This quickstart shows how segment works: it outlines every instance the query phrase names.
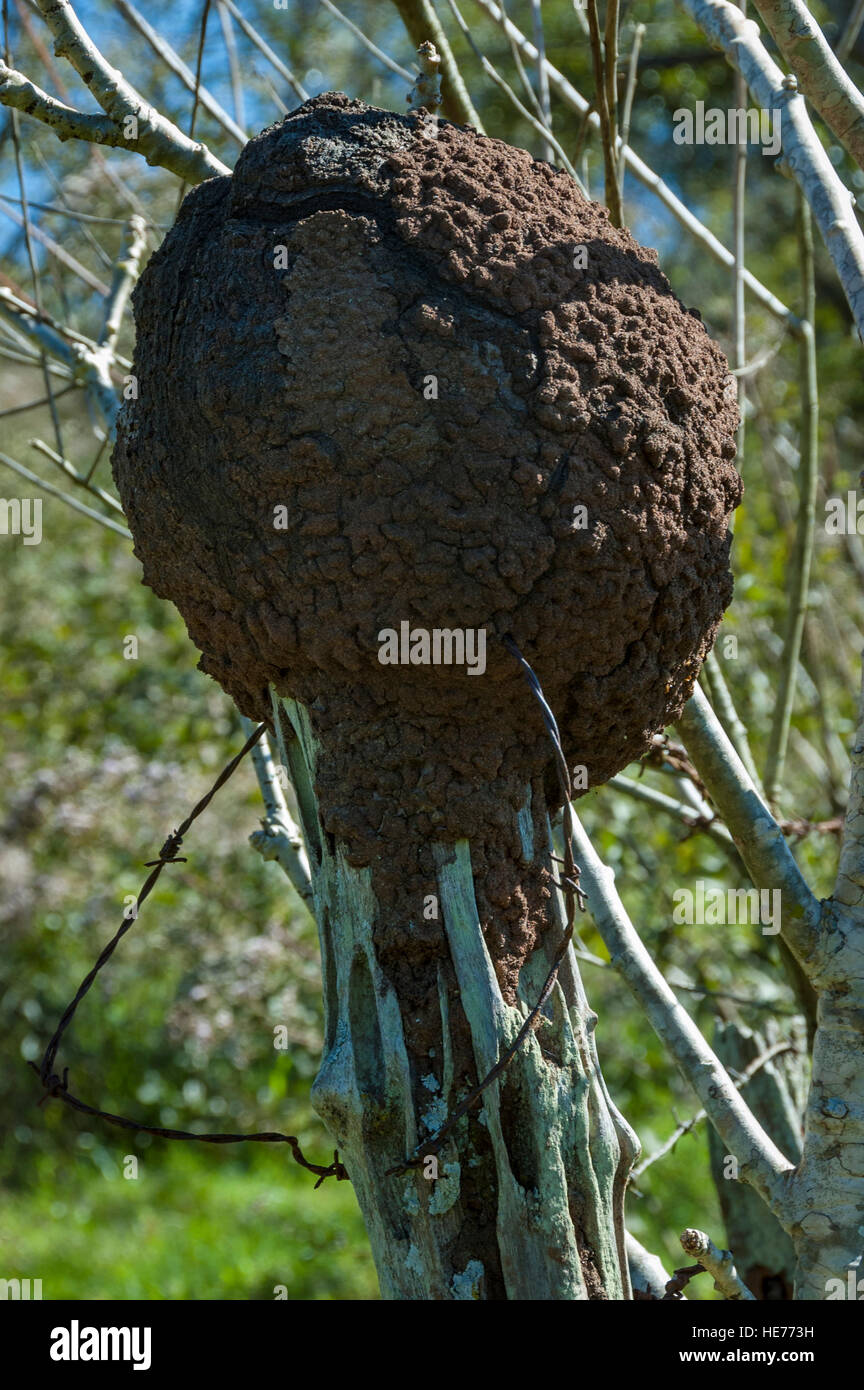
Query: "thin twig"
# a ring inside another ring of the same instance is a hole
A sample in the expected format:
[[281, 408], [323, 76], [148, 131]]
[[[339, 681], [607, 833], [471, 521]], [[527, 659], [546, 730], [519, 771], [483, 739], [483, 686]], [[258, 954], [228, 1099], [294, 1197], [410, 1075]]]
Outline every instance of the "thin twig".
[[702, 816], [692, 811], [681, 802], [677, 801], [633, 778], [622, 774], [617, 774], [610, 779], [607, 785], [634, 799], [639, 800], [657, 809], [662, 810], [682, 821], [690, 833], [702, 830], [725, 848], [733, 847], [732, 838], [722, 823], [713, 815]]
[[[632, 1169], [629, 1182], [633, 1184], [652, 1165], [673, 1151], [680, 1139], [707, 1118], [707, 1111], [703, 1108], [688, 1120], [678, 1125], [672, 1135], [653, 1153]], [[734, 1080], [735, 1087], [740, 1091], [752, 1078], [759, 1071], [776, 1056], [795, 1049], [790, 1042], [777, 1042], [768, 1048], [750, 1063]], [[774, 1001], [769, 1001], [760, 1007], [774, 1007]], [[718, 993], [716, 997], [732, 999], [731, 995], [723, 995]], [[691, 988], [675, 984], [672, 988], [685, 989]], [[760, 1006], [754, 1003], [753, 1007]]]
[[0, 451], [0, 461], [14, 471], [50, 495], [54, 496], [66, 503], [66, 505], [129, 540], [133, 539], [130, 531], [82, 503], [76, 498], [64, 492], [52, 484], [38, 476], [4, 452]]
[[576, 171], [556, 137], [544, 126], [543, 122], [533, 115], [519, 99], [512, 88], [478, 47], [469, 28], [459, 10], [455, 0], [449, 0], [450, 8], [487, 76], [505, 93], [523, 118], [542, 136], [552, 145], [557, 154], [562, 165], [585, 193], [585, 189]]
[[635, 27], [628, 67], [628, 71], [622, 115], [618, 168], [620, 193], [623, 201], [623, 191], [626, 166], [625, 151], [629, 141], [630, 126], [634, 99], [638, 80], [639, 55], [646, 28], [645, 24], [639, 23]]
[[762, 786], [750, 747], [748, 731], [739, 715], [715, 651], [711, 650], [705, 663], [710, 681], [714, 706], [757, 790], [762, 792]]
[[[545, 61], [545, 39], [541, 0], [531, 0], [532, 25], [535, 45], [537, 49], [538, 96], [541, 120], [544, 126], [551, 131], [552, 125], [550, 93], [548, 77]], [[553, 147], [546, 140], [542, 158], [551, 163], [553, 156]]]
[[842, 64], [848, 60], [856, 43], [864, 18], [864, 0], [855, 0], [845, 26], [836, 47], [836, 54], [838, 61]]
[[243, 82], [238, 55], [231, 14], [223, 0], [218, 0], [217, 6], [230, 73], [235, 122], [240, 130], [245, 132], [245, 106]]
[[414, 75], [411, 71], [392, 59], [387, 53], [378, 46], [330, 0], [319, 0], [319, 4], [335, 17], [354, 34], [373, 56], [381, 62], [391, 71], [410, 83], [414, 80]]
[[[193, 90], [194, 95], [189, 127], [189, 140], [193, 138], [197, 114], [201, 100], [201, 77], [208, 19], [211, 0], [204, 0], [199, 29], [199, 38]], [[178, 214], [186, 193], [186, 180], [181, 183], [178, 196], [177, 209]]]
[[[170, 70], [179, 78], [189, 91], [195, 91], [195, 76], [164, 37], [154, 29], [129, 0], [114, 0], [114, 4], [126, 21], [144, 37], [153, 51]], [[248, 139], [242, 123], [232, 118], [204, 85], [198, 87], [198, 96], [200, 103], [236, 143], [242, 148]]]
[[597, 6], [597, 0], [588, 0], [588, 18], [594, 76], [595, 102], [600, 124], [605, 176], [605, 199], [610, 218], [615, 227], [622, 226], [620, 195], [617, 173], [617, 147], [612, 115], [609, 108], [609, 89], [607, 81], [608, 57], [605, 62], [600, 33]]
[[92, 484], [86, 476], [79, 473], [72, 463], [64, 457], [59, 455], [39, 438], [29, 441], [32, 447], [47, 457], [74, 483], [119, 514], [124, 517], [122, 506], [115, 496]]
[[815, 531], [815, 515], [819, 474], [818, 457], [818, 433], [819, 411], [817, 361], [815, 337], [815, 279], [812, 226], [808, 204], [798, 191], [798, 232], [802, 303], [803, 330], [799, 340], [799, 395], [801, 410], [798, 514], [795, 541], [789, 569], [787, 622], [780, 668], [780, 678], [774, 707], [765, 772], [765, 791], [770, 804], [775, 804], [780, 796], [790, 725], [792, 716], [808, 597]]

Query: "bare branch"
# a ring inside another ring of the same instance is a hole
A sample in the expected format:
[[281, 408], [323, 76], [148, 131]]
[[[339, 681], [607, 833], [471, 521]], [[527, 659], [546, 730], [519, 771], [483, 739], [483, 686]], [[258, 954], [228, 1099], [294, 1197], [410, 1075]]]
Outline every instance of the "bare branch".
[[61, 500], [74, 510], [99, 523], [130, 541], [133, 539], [129, 530], [94, 510], [49, 482], [41, 478], [4, 452], [0, 451], [0, 461], [12, 470], [45, 492]]
[[444, 30], [430, 0], [393, 0], [415, 48], [427, 40], [434, 44], [442, 59], [442, 89], [444, 114], [451, 120], [472, 126], [481, 133], [485, 130], [473, 104]]
[[713, 1276], [715, 1289], [723, 1294], [725, 1299], [733, 1301], [756, 1301], [755, 1296], [742, 1282], [737, 1272], [732, 1252], [719, 1249], [706, 1233], [693, 1229], [687, 1229], [682, 1233], [680, 1240], [683, 1250], [690, 1256], [696, 1258], [706, 1271]]
[[681, 1072], [699, 1096], [714, 1127], [738, 1161], [741, 1178], [750, 1183], [782, 1221], [780, 1207], [786, 1190], [787, 1176], [794, 1166], [785, 1158], [749, 1110], [730, 1077], [648, 953], [619, 898], [611, 871], [601, 862], [577, 816], [573, 815], [575, 848], [589, 910], [609, 952], [612, 966], [621, 974], [657, 1034], [669, 1050]]
[[516, 95], [512, 88], [478, 47], [469, 28], [457, 6], [455, 0], [449, 0], [450, 8], [487, 76], [504, 92], [523, 118], [538, 132], [557, 154], [562, 165], [587, 196], [587, 191], [560, 143], [544, 123], [525, 107]]
[[619, 773], [610, 779], [607, 785], [634, 799], [639, 800], [678, 819], [691, 830], [702, 830], [725, 848], [733, 848], [732, 838], [721, 821], [710, 816], [702, 817], [684, 804], [647, 785], [642, 781]]
[[864, 98], [832, 51], [820, 27], [802, 0], [756, 0], [756, 6], [805, 95], [841, 141], [860, 167], [864, 168]]
[[[703, 1107], [686, 1122], [679, 1124], [666, 1141], [653, 1153], [645, 1158], [632, 1169], [630, 1176], [631, 1183], [636, 1181], [648, 1168], [674, 1150], [681, 1138], [692, 1130], [707, 1117], [707, 1112]], [[753, 1076], [779, 1054], [792, 1050], [792, 1045], [784, 1040], [772, 1045], [749, 1063], [745, 1071], [735, 1077], [734, 1082], [736, 1089], [742, 1089]], [[762, 1007], [775, 1007], [774, 1001], [767, 1001]], [[714, 997], [729, 998], [728, 994]]]
[[[146, 39], [153, 51], [180, 80], [189, 91], [195, 92], [195, 76], [167, 41], [157, 32], [128, 0], [114, 0], [115, 6], [130, 25]], [[241, 148], [248, 142], [247, 134], [202, 84], [197, 91], [200, 104], [222, 127]]]
[[[79, 21], [68, 0], [37, 0], [43, 16], [55, 39], [55, 53], [68, 59], [109, 117], [108, 127], [97, 117], [67, 108], [4, 66], [0, 71], [0, 103], [14, 105], [52, 125], [63, 138], [75, 137], [125, 148], [141, 153], [149, 164], [164, 167], [195, 185], [212, 176], [231, 173], [203, 144], [189, 140], [176, 126], [147, 104], [116, 68], [108, 64]], [[109, 139], [109, 127], [115, 132]]]
[[383, 50], [378, 46], [330, 0], [318, 0], [320, 4], [354, 34], [367, 49], [371, 53], [390, 70], [410, 83], [414, 80], [414, 74], [408, 69], [396, 62]]
[[678, 722], [678, 730], [703, 782], [732, 836], [756, 888], [780, 891], [782, 930], [784, 939], [806, 972], [817, 946], [821, 919], [821, 905], [806, 883], [784, 838], [782, 829], [759, 796], [735, 749], [698, 684]]
[[711, 41], [722, 50], [731, 66], [741, 72], [755, 100], [766, 110], [780, 114], [783, 153], [781, 171], [792, 175], [809, 203], [831, 257], [860, 334], [864, 338], [864, 234], [855, 219], [851, 195], [838, 176], [811, 123], [803, 95], [797, 91], [794, 78], [786, 79], [762, 43], [758, 25], [745, 17], [739, 8], [727, 0], [681, 0], [683, 7]]

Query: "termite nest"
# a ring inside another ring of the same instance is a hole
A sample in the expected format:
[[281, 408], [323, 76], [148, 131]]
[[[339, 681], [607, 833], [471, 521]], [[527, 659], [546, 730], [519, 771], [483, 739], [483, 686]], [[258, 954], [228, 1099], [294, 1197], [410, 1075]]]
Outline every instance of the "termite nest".
[[[470, 837], [475, 865], [488, 850], [484, 887], [490, 919], [515, 914], [494, 954], [525, 955], [531, 915], [493, 859], [522, 856], [513, 813], [533, 786], [537, 828], [555, 798], [549, 736], [503, 636], [510, 635], [533, 667], [558, 720], [568, 760], [596, 787], [643, 753], [652, 735], [678, 716], [731, 597], [729, 517], [742, 495], [736, 467], [737, 393], [725, 359], [694, 312], [677, 300], [656, 261], [567, 175], [498, 140], [419, 113], [399, 115], [328, 93], [305, 104], [245, 146], [233, 174], [194, 188], [135, 291], [137, 396], [121, 412], [113, 469], [147, 584], [179, 608], [206, 670], [253, 719], [269, 718], [268, 683], [306, 705], [323, 748], [317, 783], [323, 827], [353, 865], [430, 876], [429, 843]], [[486, 667], [381, 664], [379, 634], [407, 622], [412, 629], [486, 632]], [[414, 901], [414, 947], [440, 937], [440, 924], [419, 922]]]

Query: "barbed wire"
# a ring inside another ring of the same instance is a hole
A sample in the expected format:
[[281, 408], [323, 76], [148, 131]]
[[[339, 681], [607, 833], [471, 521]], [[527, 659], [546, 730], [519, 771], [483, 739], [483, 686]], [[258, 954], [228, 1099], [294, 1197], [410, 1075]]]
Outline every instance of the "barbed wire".
[[349, 1179], [336, 1149], [331, 1165], [320, 1165], [308, 1161], [303, 1154], [297, 1137], [274, 1132], [202, 1134], [147, 1125], [91, 1106], [70, 1092], [68, 1088], [69, 1067], [64, 1067], [62, 1078], [55, 1071], [58, 1048], [80, 1004], [86, 996], [99, 973], [111, 958], [118, 944], [133, 925], [144, 902], [152, 892], [165, 866], [188, 861], [178, 853], [191, 826], [207, 807], [215, 795], [230, 778], [242, 760], [264, 734], [267, 725], [262, 723], [252, 733], [240, 751], [223, 769], [210, 789], [181, 824], [165, 841], [157, 859], [144, 865], [152, 870], [136, 897], [133, 912], [127, 905], [120, 927], [83, 980], [74, 997], [63, 1013], [39, 1065], [32, 1061], [27, 1064], [39, 1075], [45, 1092], [39, 1104], [50, 1098], [58, 1099], [75, 1110], [124, 1129], [173, 1140], [221, 1144], [245, 1142], [289, 1144], [296, 1163], [318, 1176], [315, 1188], [331, 1175], [340, 1181]]

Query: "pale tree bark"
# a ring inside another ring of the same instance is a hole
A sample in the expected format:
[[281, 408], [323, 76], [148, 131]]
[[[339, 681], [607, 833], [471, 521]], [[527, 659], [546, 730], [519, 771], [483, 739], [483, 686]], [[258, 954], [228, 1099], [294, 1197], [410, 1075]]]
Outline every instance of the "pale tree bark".
[[841, 282], [860, 335], [864, 338], [864, 238], [854, 213], [851, 195], [835, 171], [811, 123], [804, 96], [798, 91], [795, 78], [786, 78], [761, 41], [758, 24], [746, 18], [738, 7], [727, 0], [681, 0], [684, 7], [708, 38], [725, 53], [728, 62], [740, 72], [756, 101], [781, 122], [782, 146], [781, 170], [795, 179], [810, 207]]
[[852, 81], [828, 43], [821, 29], [803, 0], [755, 0], [758, 9], [802, 90], [860, 166], [864, 167], [864, 97]]
[[796, 1261], [795, 1298], [801, 1300], [855, 1297], [864, 1243], [864, 897], [864, 691], [860, 702], [858, 729], [852, 753], [852, 778], [839, 868], [833, 898], [819, 904], [805, 884], [771, 814], [765, 806], [702, 695], [698, 691], [684, 712], [679, 726], [700, 776], [731, 830], [756, 887], [782, 892], [782, 935], [817, 995], [817, 1023], [801, 1160], [790, 1172], [771, 1206], [795, 1246]]

